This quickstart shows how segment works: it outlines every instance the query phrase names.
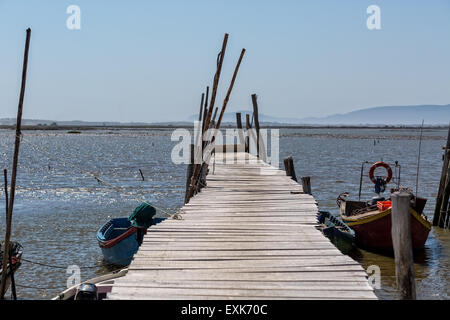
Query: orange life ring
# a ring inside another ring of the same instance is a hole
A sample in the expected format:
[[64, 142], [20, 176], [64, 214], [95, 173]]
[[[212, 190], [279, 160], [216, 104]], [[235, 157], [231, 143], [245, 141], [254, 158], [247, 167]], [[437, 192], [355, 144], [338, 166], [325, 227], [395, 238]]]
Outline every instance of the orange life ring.
[[392, 178], [392, 170], [390, 166], [386, 163], [381, 161], [378, 161], [371, 166], [369, 172], [369, 177], [371, 181], [375, 184], [376, 182], [376, 180], [374, 176], [374, 172], [376, 168], [380, 167], [384, 167], [387, 171], [387, 175], [385, 180], [387, 184]]

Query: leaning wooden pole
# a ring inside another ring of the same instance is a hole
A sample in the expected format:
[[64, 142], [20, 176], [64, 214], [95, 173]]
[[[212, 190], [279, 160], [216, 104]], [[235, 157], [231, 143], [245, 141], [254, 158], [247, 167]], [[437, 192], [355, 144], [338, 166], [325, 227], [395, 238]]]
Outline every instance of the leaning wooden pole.
[[208, 112], [205, 120], [205, 124], [204, 131], [208, 131], [209, 125], [214, 107], [220, 78], [223, 62], [224, 57], [225, 55], [228, 38], [227, 32], [224, 36], [224, 38], [221, 51], [220, 51], [217, 64], [217, 69], [214, 78], [212, 91], [211, 96], [211, 100]]
[[[23, 103], [25, 92], [28, 58], [31, 30], [29, 27], [26, 31], [26, 39], [24, 55], [22, 77], [21, 88], [19, 100], [16, 126], [15, 147], [14, 149], [13, 164], [11, 179], [10, 195], [7, 215], [5, 220], [7, 220], [5, 238], [3, 258], [3, 266], [6, 266], [9, 260], [9, 248], [12, 223], [12, 216], [14, 201], [16, 182], [18, 159], [21, 131], [21, 127]], [[6, 283], [6, 272], [2, 272], [2, 280], [0, 290], [0, 299], [4, 298]]]
[[260, 134], [259, 117], [257, 99], [257, 95], [255, 94], [253, 94], [251, 95], [253, 107], [253, 115], [255, 123], [255, 127], [257, 136], [257, 155], [259, 158], [260, 154]]
[[[226, 96], [223, 103], [222, 107], [216, 126], [216, 130], [220, 129], [220, 126], [229, 100], [238, 72], [243, 58], [246, 50], [243, 48], [234, 71], [231, 82], [228, 89]], [[213, 137], [212, 142], [214, 142], [215, 137]]]
[[442, 204], [443, 193], [447, 176], [447, 169], [449, 164], [450, 158], [450, 123], [449, 126], [446, 147], [445, 145], [444, 160], [441, 175], [441, 177], [438, 189], [438, 196], [437, 194], [435, 209], [433, 219], [433, 226], [438, 226], [439, 224], [439, 220]]
[[391, 232], [395, 257], [396, 275], [397, 285], [403, 299], [416, 299], [414, 272], [413, 256], [411, 232], [411, 224], [410, 203], [411, 195], [406, 192], [396, 192], [391, 195], [392, 203], [392, 214], [391, 212], [392, 227]]

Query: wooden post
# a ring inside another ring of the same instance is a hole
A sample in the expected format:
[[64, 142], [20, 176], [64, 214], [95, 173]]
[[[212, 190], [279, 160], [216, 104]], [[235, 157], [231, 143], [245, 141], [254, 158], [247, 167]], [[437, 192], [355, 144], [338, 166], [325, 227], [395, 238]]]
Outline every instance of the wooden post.
[[[21, 127], [23, 104], [25, 91], [29, 48], [31, 32], [30, 27], [26, 31], [26, 39], [24, 56], [23, 63], [22, 78], [16, 123], [16, 130], [15, 143], [11, 181], [10, 197], [9, 200], [8, 211], [6, 217], [7, 220], [6, 227], [3, 260], [3, 265], [6, 266], [9, 259], [9, 248], [12, 223], [12, 217], [14, 201], [16, 182], [18, 159], [21, 131]], [[2, 272], [0, 292], [0, 299], [4, 299], [6, 280], [6, 272]]]
[[447, 213], [450, 194], [450, 164], [447, 169], [447, 174], [446, 178], [445, 187], [443, 190], [442, 194], [442, 198], [439, 217], [438, 226], [442, 228], [446, 227], [445, 226], [445, 222], [447, 221]]
[[206, 97], [204, 103], [204, 109], [202, 123], [202, 135], [204, 132], [204, 130], [206, 118], [208, 107], [209, 88], [209, 87], [210, 86], [207, 86], [206, 91]]
[[141, 169], [139, 169], [139, 172], [141, 176], [142, 181], [146, 181], [145, 180], [143, 173]]
[[250, 120], [250, 115], [248, 114], [246, 114], [246, 131], [245, 146], [245, 152], [249, 153], [250, 151], [250, 147], [249, 130], [251, 129]]
[[186, 183], [185, 200], [185, 204], [189, 201], [188, 195], [190, 183], [194, 169], [194, 152], [195, 154], [194, 144], [190, 144], [190, 163], [188, 164], [186, 176]]
[[392, 226], [391, 231], [395, 258], [396, 274], [397, 285], [403, 299], [416, 299], [414, 272], [413, 255], [411, 233], [411, 223], [410, 204], [411, 194], [404, 192], [396, 192], [391, 195], [392, 205], [392, 212], [391, 216], [392, 222]]
[[291, 177], [292, 179], [293, 180], [297, 182], [297, 180], [295, 172], [293, 160], [292, 156], [290, 156], [284, 159], [284, 163], [286, 174], [286, 175]]
[[259, 158], [260, 154], [260, 131], [259, 120], [258, 111], [257, 96], [256, 94], [252, 94], [251, 97], [252, 97], [253, 111], [253, 115], [255, 123], [255, 127], [257, 135], [257, 155]]
[[301, 178], [303, 191], [305, 194], [309, 194], [311, 195], [312, 193], [310, 179], [310, 177], [303, 177]]
[[198, 121], [202, 121], [202, 115], [203, 111], [204, 103], [205, 94], [203, 93], [202, 92], [201, 101], [199, 114]]
[[438, 189], [438, 196], [437, 194], [435, 209], [433, 219], [433, 226], [437, 226], [439, 223], [439, 219], [441, 210], [443, 194], [444, 189], [446, 180], [447, 170], [449, 164], [450, 158], [450, 123], [449, 125], [447, 141], [444, 154], [444, 160], [441, 175], [441, 177]]
[[236, 113], [236, 119], [238, 132], [239, 140], [238, 144], [245, 144], [243, 132], [242, 121], [241, 117], [241, 113]]

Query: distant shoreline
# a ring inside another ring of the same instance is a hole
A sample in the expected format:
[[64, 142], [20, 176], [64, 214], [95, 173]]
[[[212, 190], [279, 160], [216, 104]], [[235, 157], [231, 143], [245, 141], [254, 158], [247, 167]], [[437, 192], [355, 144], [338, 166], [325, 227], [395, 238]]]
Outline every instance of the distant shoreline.
[[[152, 125], [119, 125], [99, 126], [85, 125], [87, 126], [73, 125], [58, 125], [54, 126], [46, 125], [47, 126], [39, 125], [23, 125], [21, 130], [38, 130], [59, 131], [63, 130], [72, 131], [109, 130], [131, 130], [154, 129], [178, 129], [176, 128], [192, 129], [193, 125], [180, 124], [168, 125], [167, 124], [161, 125]], [[421, 125], [308, 125], [268, 124], [261, 123], [261, 128], [294, 129], [384, 129], [401, 130], [420, 129]], [[423, 129], [446, 129], [449, 127], [445, 125], [434, 125], [430, 126], [424, 126]], [[15, 125], [0, 125], [0, 129], [15, 129]], [[236, 128], [236, 124], [222, 124], [222, 128]]]

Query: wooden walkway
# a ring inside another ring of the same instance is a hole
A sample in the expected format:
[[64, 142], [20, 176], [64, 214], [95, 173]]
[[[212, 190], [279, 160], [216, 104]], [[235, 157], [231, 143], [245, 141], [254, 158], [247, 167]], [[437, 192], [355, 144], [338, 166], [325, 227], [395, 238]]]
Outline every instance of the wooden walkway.
[[232, 164], [216, 163], [210, 166], [210, 173], [207, 177], [207, 186], [180, 210], [181, 219], [169, 219], [149, 229], [143, 243], [130, 266], [127, 275], [116, 280], [108, 299], [350, 299], [377, 299], [367, 280], [367, 274], [361, 266], [349, 257], [342, 254], [316, 227], [317, 204], [313, 197], [302, 193], [301, 186], [286, 176], [285, 172], [271, 166], [248, 154], [238, 153], [240, 159], [244, 155], [253, 162], [238, 160]]

